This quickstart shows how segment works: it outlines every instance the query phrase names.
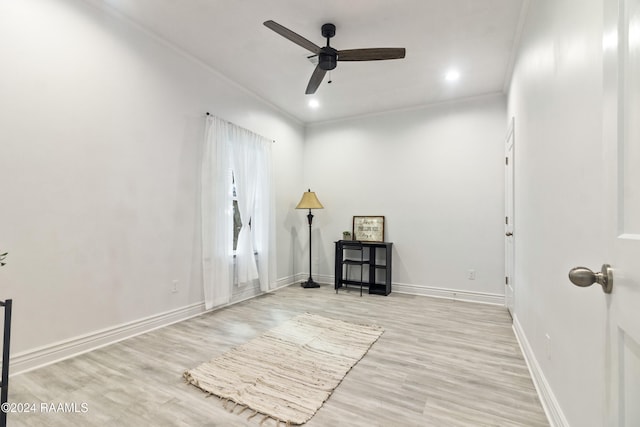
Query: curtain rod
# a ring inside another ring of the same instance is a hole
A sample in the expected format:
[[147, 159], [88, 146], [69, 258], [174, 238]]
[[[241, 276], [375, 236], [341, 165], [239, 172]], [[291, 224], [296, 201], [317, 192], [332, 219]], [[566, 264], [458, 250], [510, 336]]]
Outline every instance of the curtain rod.
[[[257, 135], [266, 139], [270, 139], [254, 132], [248, 129], [247, 130], [250, 132], [251, 132]], [[238, 125], [232, 122], [226, 121], [229, 123], [235, 126], [240, 127], [244, 129], [246, 129], [241, 126]], [[206, 112], [206, 116], [214, 116], [208, 112]], [[276, 143], [276, 140], [272, 139], [271, 140], [272, 143]], [[222, 120], [224, 120], [223, 118]]]

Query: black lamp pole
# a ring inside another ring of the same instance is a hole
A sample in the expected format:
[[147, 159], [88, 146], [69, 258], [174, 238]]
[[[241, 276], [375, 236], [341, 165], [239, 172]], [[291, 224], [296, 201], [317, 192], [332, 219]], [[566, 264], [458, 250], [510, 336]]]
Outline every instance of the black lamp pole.
[[313, 215], [310, 208], [307, 216], [308, 220], [309, 230], [309, 245], [310, 243], [309, 252], [309, 277], [307, 281], [300, 284], [304, 288], [317, 288], [321, 286], [313, 280], [312, 275], [312, 225]]
[[302, 197], [295, 209], [308, 209], [309, 211], [307, 216], [309, 229], [309, 276], [307, 281], [300, 284], [304, 288], [318, 288], [321, 286], [313, 280], [312, 275], [312, 222], [313, 218], [312, 209], [322, 209], [324, 208], [318, 199], [315, 193], [310, 190], [304, 192]]

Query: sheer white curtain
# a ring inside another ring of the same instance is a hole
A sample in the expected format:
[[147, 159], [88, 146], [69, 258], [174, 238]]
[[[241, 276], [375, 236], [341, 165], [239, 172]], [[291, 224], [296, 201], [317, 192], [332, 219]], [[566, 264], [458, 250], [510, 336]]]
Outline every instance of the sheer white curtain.
[[228, 123], [212, 116], [207, 116], [201, 175], [201, 219], [203, 276], [205, 303], [206, 309], [229, 302], [232, 293], [233, 263], [233, 199], [230, 163], [231, 159], [231, 142], [228, 136]]
[[[252, 254], [256, 251], [257, 257], [251, 257], [254, 262], [257, 258], [257, 270], [261, 291], [268, 291], [275, 279], [275, 217], [274, 200], [271, 150], [272, 152], [272, 142], [261, 137], [262, 141], [257, 141], [251, 145], [251, 156], [255, 159], [250, 166], [253, 171], [254, 182], [253, 203], [251, 222], [251, 232]], [[241, 273], [242, 265], [238, 262], [238, 270], [239, 282], [242, 277]], [[239, 253], [240, 243], [239, 239], [237, 253]], [[253, 268], [248, 266], [249, 271]], [[250, 276], [247, 271], [247, 278]]]
[[233, 241], [233, 194], [232, 173], [235, 180], [238, 207], [242, 223], [235, 252], [237, 283], [243, 285], [259, 280], [261, 290], [267, 291], [273, 281], [275, 260], [274, 226], [271, 155], [271, 141], [254, 133], [213, 116], [208, 116], [202, 171], [202, 215], [203, 273], [205, 304], [207, 308], [229, 302], [233, 289], [233, 266], [234, 262]]
[[257, 186], [258, 182], [257, 169], [259, 159], [259, 150], [262, 143], [261, 137], [251, 134], [237, 127], [233, 129], [232, 160], [232, 167], [234, 175], [237, 200], [242, 226], [238, 235], [236, 251], [237, 281], [240, 286], [251, 282], [259, 277], [254, 247], [254, 236], [255, 220], [254, 216]]

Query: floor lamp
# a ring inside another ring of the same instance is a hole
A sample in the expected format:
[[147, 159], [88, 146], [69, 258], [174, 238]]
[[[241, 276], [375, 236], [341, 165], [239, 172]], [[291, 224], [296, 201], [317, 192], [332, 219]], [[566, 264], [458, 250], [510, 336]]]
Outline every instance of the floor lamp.
[[321, 286], [313, 280], [311, 272], [312, 260], [312, 225], [313, 215], [311, 211], [313, 209], [323, 209], [323, 206], [318, 199], [315, 193], [310, 190], [304, 192], [302, 198], [296, 207], [296, 209], [309, 209], [308, 216], [307, 214], [309, 229], [309, 279], [300, 285], [304, 288], [317, 288]]

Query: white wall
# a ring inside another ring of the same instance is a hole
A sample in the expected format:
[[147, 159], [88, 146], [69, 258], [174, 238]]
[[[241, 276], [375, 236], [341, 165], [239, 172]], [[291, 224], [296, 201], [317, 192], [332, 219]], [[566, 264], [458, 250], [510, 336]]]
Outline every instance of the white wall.
[[[503, 209], [504, 140], [506, 135], [506, 102], [501, 94], [467, 101], [307, 126], [304, 157], [305, 174], [303, 191], [308, 187], [315, 191], [326, 209], [314, 211], [314, 272], [324, 281], [333, 280], [334, 241], [340, 239], [343, 230], [351, 230], [353, 215], [385, 215], [385, 240], [394, 242], [393, 277], [394, 291], [462, 298], [501, 303], [504, 292]], [[467, 280], [468, 269], [476, 269], [476, 280]]]
[[[297, 184], [302, 178], [303, 126], [214, 72], [135, 26], [78, 0], [24, 0], [0, 2], [0, 230], [0, 250], [9, 251], [8, 264], [0, 270], [0, 299], [14, 298], [12, 353], [17, 354], [183, 307], [196, 306], [204, 299], [201, 287], [198, 216], [199, 157], [206, 110], [277, 141], [274, 147], [276, 182], [279, 254], [277, 276], [284, 283], [292, 277], [291, 229], [303, 222], [291, 214], [291, 201], [300, 196]], [[171, 293], [172, 280], [179, 280], [178, 293]]]
[[596, 269], [606, 261], [604, 252], [603, 211], [598, 202], [602, 194], [602, 2], [598, 0], [542, 0], [531, 2], [509, 93], [509, 115], [515, 116], [516, 262], [516, 295], [515, 324], [529, 348], [531, 360], [540, 377], [544, 397], [550, 407], [553, 421], [559, 425], [586, 426], [603, 426], [605, 324], [606, 300], [602, 292], [594, 287], [586, 289], [577, 288], [568, 281], [567, 274], [573, 266], [584, 265]]

